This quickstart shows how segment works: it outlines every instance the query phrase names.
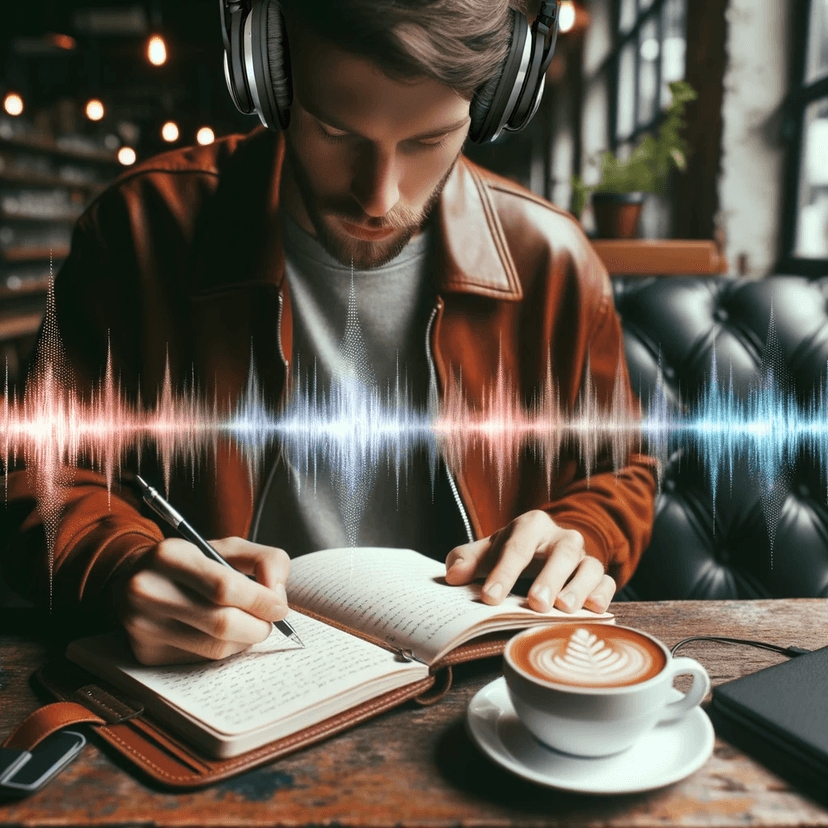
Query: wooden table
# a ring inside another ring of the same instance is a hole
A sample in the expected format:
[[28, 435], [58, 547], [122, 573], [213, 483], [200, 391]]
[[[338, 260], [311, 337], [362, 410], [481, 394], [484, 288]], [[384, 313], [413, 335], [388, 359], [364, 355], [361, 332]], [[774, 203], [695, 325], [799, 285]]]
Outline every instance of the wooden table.
[[[465, 734], [465, 707], [475, 692], [499, 673], [499, 661], [491, 659], [458, 670], [451, 694], [433, 707], [405, 706], [335, 738], [264, 767], [200, 791], [180, 794], [161, 791], [133, 777], [94, 741], [60, 777], [29, 800], [0, 804], [0, 825], [212, 826], [315, 825], [359, 826], [534, 826], [613, 828], [624, 826], [828, 826], [828, 811], [719, 738], [707, 764], [683, 782], [645, 794], [606, 797], [570, 794], [536, 786], [513, 776], [487, 760]], [[670, 646], [689, 635], [714, 634], [751, 638], [812, 649], [828, 645], [828, 600], [800, 599], [775, 601], [619, 603], [613, 607], [618, 621], [653, 633]], [[16, 722], [39, 704], [28, 685], [29, 675], [44, 656], [45, 646], [26, 635], [0, 635], [0, 736], [10, 731]], [[696, 642], [681, 651], [704, 662], [715, 685], [785, 659], [767, 650]]]

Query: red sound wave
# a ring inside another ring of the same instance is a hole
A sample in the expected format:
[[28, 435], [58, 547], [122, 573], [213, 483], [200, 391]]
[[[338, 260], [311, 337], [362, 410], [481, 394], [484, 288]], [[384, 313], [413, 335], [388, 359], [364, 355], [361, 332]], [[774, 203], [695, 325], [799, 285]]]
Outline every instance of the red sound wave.
[[[194, 375], [181, 391], [173, 387], [168, 360], [154, 408], [145, 410], [125, 398], [108, 353], [104, 375], [84, 398], [77, 391], [56, 324], [54, 289], [50, 286], [42, 336], [23, 402], [3, 402], [3, 449], [7, 463], [22, 454], [45, 526], [50, 559], [65, 498], [80, 463], [103, 474], [109, 490], [132, 453], [140, 464], [148, 445], [153, 446], [168, 490], [173, 468], [195, 469], [200, 459], [211, 450], [215, 457], [220, 440], [233, 439], [240, 445], [250, 467], [260, 463], [267, 443], [277, 438], [299, 456], [325, 451], [332, 469], [345, 481], [366, 473], [384, 456], [389, 463], [405, 464], [411, 452], [424, 445], [432, 451], [439, 445], [451, 469], [458, 470], [467, 451], [481, 450], [496, 474], [500, 489], [527, 445], [542, 458], [550, 484], [562, 450], [576, 450], [588, 477], [603, 454], [610, 452], [616, 472], [623, 466], [630, 451], [641, 444], [641, 416], [628, 394], [622, 362], [618, 363], [613, 396], [608, 406], [600, 404], [587, 363], [582, 391], [574, 413], [565, 411], [548, 365], [545, 383], [534, 402], [526, 409], [502, 365], [479, 406], [468, 404], [457, 376], [447, 384], [444, 401], [434, 410], [419, 413], [398, 393], [382, 399], [367, 385], [350, 383], [318, 397], [302, 396], [300, 381], [294, 384], [296, 392], [280, 413], [266, 410], [252, 360], [246, 391], [228, 407], [206, 399], [198, 389]], [[364, 450], [355, 453], [341, 443], [354, 440], [353, 429], [343, 428], [343, 411], [360, 412], [357, 427]], [[368, 395], [345, 405], [343, 394]]]
[[521, 405], [519, 395], [507, 376], [501, 361], [495, 381], [484, 393], [482, 404], [476, 408], [468, 404], [458, 377], [447, 385], [445, 397], [432, 428], [440, 436], [449, 465], [458, 469], [465, 452], [481, 448], [490, 465], [496, 470], [499, 489], [525, 447], [531, 448], [543, 460], [549, 487], [563, 449], [576, 449], [588, 479], [598, 463], [600, 453], [609, 449], [614, 471], [618, 473], [631, 452], [642, 450], [641, 406], [634, 406], [625, 380], [623, 364], [620, 360], [617, 366], [612, 398], [608, 407], [600, 405], [587, 358], [585, 379], [575, 413], [567, 412], [561, 407], [559, 390], [552, 376], [551, 362], [547, 366], [545, 383], [534, 403], [527, 409]]

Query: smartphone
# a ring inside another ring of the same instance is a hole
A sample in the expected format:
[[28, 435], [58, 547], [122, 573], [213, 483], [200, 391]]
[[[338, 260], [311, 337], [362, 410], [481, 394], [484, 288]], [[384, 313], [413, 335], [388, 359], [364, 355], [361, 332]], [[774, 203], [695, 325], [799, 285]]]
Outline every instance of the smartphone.
[[0, 776], [0, 793], [8, 795], [25, 796], [38, 790], [59, 773], [73, 760], [77, 757], [86, 743], [85, 737], [79, 732], [68, 730], [62, 730], [48, 736], [31, 751], [19, 751], [17, 756], [9, 757]]

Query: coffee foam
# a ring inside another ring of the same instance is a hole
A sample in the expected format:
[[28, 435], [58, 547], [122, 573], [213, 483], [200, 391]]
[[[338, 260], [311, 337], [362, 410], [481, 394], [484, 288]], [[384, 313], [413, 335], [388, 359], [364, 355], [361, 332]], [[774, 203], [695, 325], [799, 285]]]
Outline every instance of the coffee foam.
[[666, 660], [662, 651], [656, 644], [646, 637], [624, 629], [605, 627], [600, 629], [568, 626], [565, 630], [545, 629], [521, 639], [512, 650], [512, 659], [524, 671], [542, 680], [574, 686], [599, 687], [612, 687], [627, 686], [645, 681], [657, 675], [665, 666]]

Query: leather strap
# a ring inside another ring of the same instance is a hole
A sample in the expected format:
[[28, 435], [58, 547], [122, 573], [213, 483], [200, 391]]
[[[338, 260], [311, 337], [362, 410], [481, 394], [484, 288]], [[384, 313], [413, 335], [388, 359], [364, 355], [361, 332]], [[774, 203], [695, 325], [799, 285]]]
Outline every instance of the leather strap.
[[66, 726], [84, 723], [103, 725], [107, 724], [106, 720], [95, 714], [79, 703], [67, 701], [61, 701], [49, 704], [36, 710], [20, 723], [3, 743], [1, 747], [30, 751], [46, 737]]

